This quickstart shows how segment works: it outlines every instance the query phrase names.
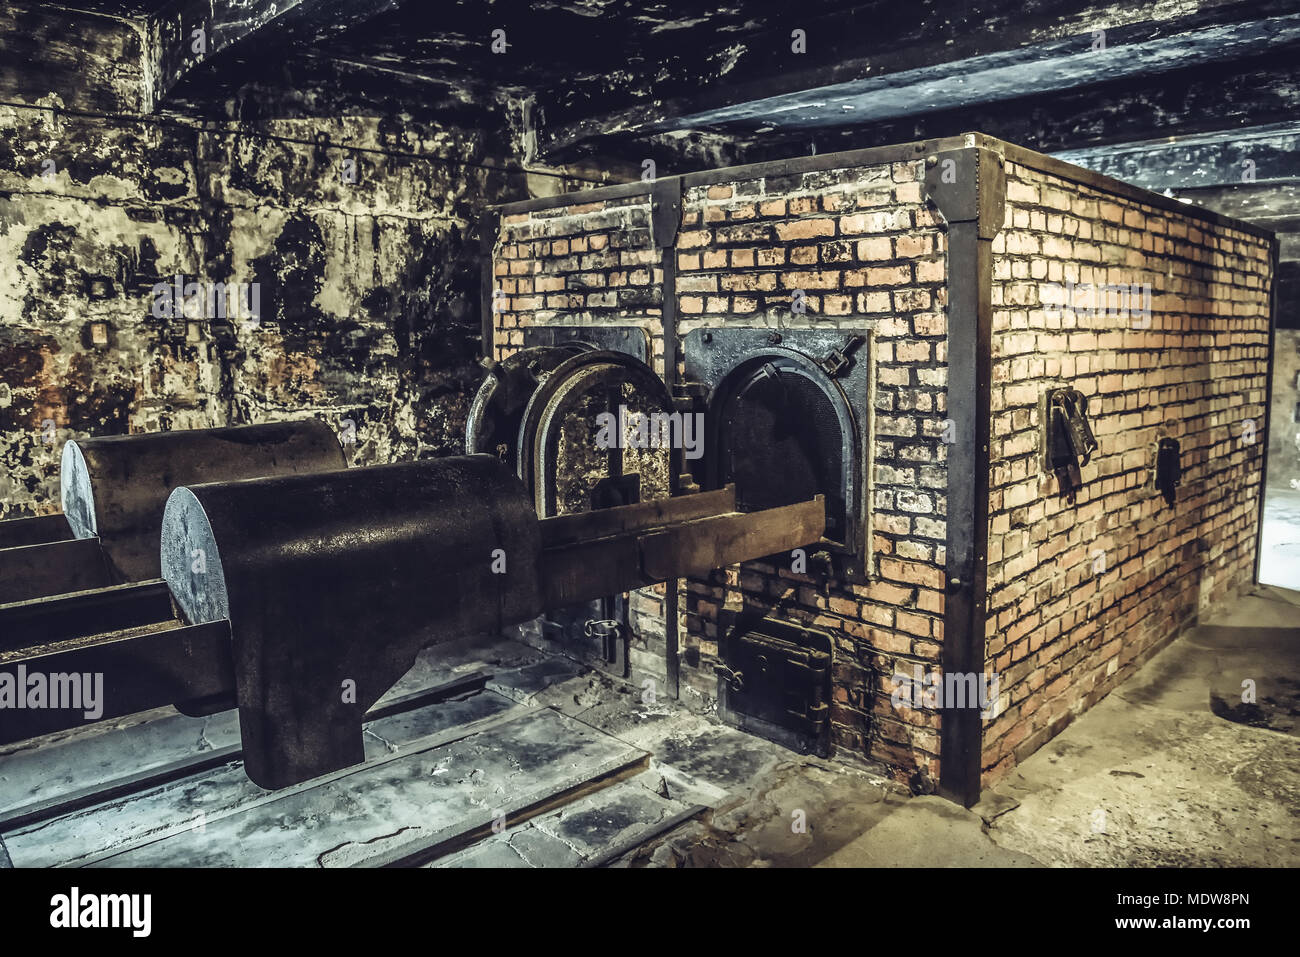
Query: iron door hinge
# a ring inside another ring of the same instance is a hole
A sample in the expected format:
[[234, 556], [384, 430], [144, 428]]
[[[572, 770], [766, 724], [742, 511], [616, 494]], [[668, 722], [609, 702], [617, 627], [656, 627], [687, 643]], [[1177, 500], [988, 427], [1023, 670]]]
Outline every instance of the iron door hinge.
[[744, 677], [742, 672], [733, 670], [726, 665], [715, 665], [715, 673], [724, 679], [730, 689], [734, 693], [741, 693], [745, 690]]

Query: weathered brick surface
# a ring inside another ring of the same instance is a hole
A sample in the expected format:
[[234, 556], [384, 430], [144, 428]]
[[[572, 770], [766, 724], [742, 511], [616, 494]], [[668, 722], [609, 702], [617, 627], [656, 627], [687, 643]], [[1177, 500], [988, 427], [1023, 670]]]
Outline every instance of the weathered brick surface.
[[[1001, 675], [1001, 711], [984, 732], [985, 784], [994, 782], [1112, 689], [1204, 609], [1252, 580], [1265, 406], [1270, 267], [1268, 243], [1257, 236], [1085, 187], [1009, 163], [1006, 226], [994, 241], [992, 430], [986, 668]], [[1040, 465], [1039, 397], [1047, 387], [1070, 384], [1089, 397], [1089, 413], [1099, 445], [1073, 504], [1059, 494], [1056, 480]], [[1151, 317], [1090, 313], [1088, 288], [1076, 289], [1076, 309], [1062, 309], [1054, 284], [1151, 284]], [[1152, 485], [1156, 443], [1163, 436], [1181, 442], [1184, 477], [1172, 508]], [[1259, 431], [1251, 444], [1249, 421]]]
[[[939, 715], [920, 709], [894, 710], [889, 700], [895, 668], [936, 667], [942, 640], [945, 448], [939, 437], [945, 408], [946, 350], [944, 232], [935, 214], [921, 199], [919, 162], [743, 180], [687, 190], [675, 254], [679, 336], [701, 325], [870, 328], [874, 333], [876, 375], [871, 536], [876, 569], [869, 585], [851, 586], [757, 562], [720, 571], [707, 581], [686, 581], [681, 595], [683, 693], [713, 697], [719, 638], [741, 609], [770, 608], [831, 633], [834, 649], [831, 719], [838, 748], [893, 765], [901, 776], [923, 782], [937, 777]], [[663, 372], [661, 254], [650, 246], [647, 196], [567, 206], [504, 217], [493, 260], [497, 295], [496, 348], [502, 357], [522, 344], [522, 328], [531, 323], [634, 323], [652, 333], [655, 371]], [[662, 606], [643, 599], [633, 602], [634, 663], [653, 670], [662, 639]], [[804, 313], [792, 309], [796, 289], [803, 292]]]
[[656, 371], [662, 372], [662, 271], [659, 252], [650, 243], [648, 194], [637, 197], [557, 207], [504, 217], [493, 255], [495, 328], [495, 345], [499, 356], [507, 355], [522, 345], [522, 328], [529, 324], [576, 324], [611, 323], [640, 325], [652, 335]]
[[[995, 242], [989, 588], [986, 671], [1000, 674], [1000, 712], [984, 726], [985, 781], [993, 781], [1118, 683], [1200, 609], [1249, 581], [1261, 445], [1242, 445], [1243, 422], [1263, 423], [1268, 277], [1267, 243], [1254, 236], [1010, 165], [1006, 226]], [[715, 693], [719, 641], [740, 611], [769, 610], [830, 632], [834, 650], [831, 716], [838, 749], [892, 765], [900, 777], [923, 789], [938, 776], [940, 713], [893, 706], [894, 672], [938, 668], [943, 639], [946, 447], [940, 439], [947, 401], [946, 228], [922, 197], [920, 163], [900, 163], [715, 183], [686, 191], [675, 256], [679, 336], [701, 326], [871, 328], [875, 366], [871, 455], [871, 580], [858, 587], [756, 561], [684, 584], [681, 597], [683, 691], [706, 699]], [[636, 323], [652, 333], [655, 370], [663, 372], [662, 274], [648, 235], [648, 197], [642, 196], [511, 215], [502, 224], [493, 267], [499, 290], [496, 343], [501, 356], [518, 347], [529, 323]], [[1074, 504], [1063, 500], [1041, 468], [1038, 401], [1048, 384], [1072, 385], [1089, 396], [1100, 450], [1085, 471], [1086, 484]], [[1153, 318], [1149, 330], [1043, 308], [1046, 285], [1151, 282]], [[633, 602], [634, 665], [662, 675], [662, 604], [653, 598]], [[1184, 449], [1184, 486], [1172, 511], [1150, 484], [1155, 442], [1161, 434], [1179, 438]], [[1106, 571], [1091, 572], [1098, 551], [1105, 555]], [[805, 312], [792, 311], [796, 289], [802, 293]]]

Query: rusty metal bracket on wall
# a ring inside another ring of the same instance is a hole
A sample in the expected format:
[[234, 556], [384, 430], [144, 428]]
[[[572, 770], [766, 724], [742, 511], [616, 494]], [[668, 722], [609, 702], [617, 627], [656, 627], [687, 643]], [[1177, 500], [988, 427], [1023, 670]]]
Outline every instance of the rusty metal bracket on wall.
[[[991, 376], [992, 260], [991, 241], [1003, 226], [1006, 185], [1002, 156], [985, 147], [973, 147], [933, 152], [925, 158], [924, 193], [948, 224], [948, 379], [947, 410], [954, 439], [947, 449], [947, 486], [946, 589], [942, 667], [945, 674], [983, 673], [985, 663], [986, 594]], [[944, 708], [941, 725], [939, 794], [968, 807], [979, 800], [982, 768], [982, 716], [978, 707]]]

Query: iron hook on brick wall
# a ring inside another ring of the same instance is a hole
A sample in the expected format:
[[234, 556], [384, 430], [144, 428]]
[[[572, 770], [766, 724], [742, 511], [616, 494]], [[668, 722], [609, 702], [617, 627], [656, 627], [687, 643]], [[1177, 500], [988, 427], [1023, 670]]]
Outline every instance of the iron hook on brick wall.
[[1158, 442], [1154, 485], [1163, 495], [1167, 504], [1172, 506], [1176, 499], [1176, 489], [1181, 485], [1182, 473], [1180, 455], [1180, 443], [1174, 438], [1161, 438]]
[[1082, 485], [1081, 469], [1090, 462], [1091, 456], [1098, 446], [1087, 417], [1089, 399], [1076, 389], [1057, 388], [1048, 391], [1044, 418], [1045, 440], [1045, 465], [1058, 476], [1062, 491], [1072, 503], [1076, 489]]

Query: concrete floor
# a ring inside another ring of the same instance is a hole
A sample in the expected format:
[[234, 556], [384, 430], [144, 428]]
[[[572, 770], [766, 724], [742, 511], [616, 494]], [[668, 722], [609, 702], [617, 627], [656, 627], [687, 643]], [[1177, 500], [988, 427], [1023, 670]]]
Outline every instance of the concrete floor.
[[[913, 797], [878, 769], [801, 756], [664, 699], [648, 700], [641, 688], [510, 640], [446, 645], [402, 681], [423, 689], [468, 673], [489, 675], [485, 689], [370, 723], [367, 742], [377, 753], [335, 799], [313, 802], [310, 828], [285, 811], [297, 798], [289, 793], [270, 802], [228, 761], [119, 801], [103, 802], [6, 834], [17, 862], [60, 851], [52, 836], [61, 827], [69, 836], [60, 860], [130, 862], [129, 854], [164, 855], [166, 863], [194, 863], [196, 854], [252, 853], [226, 832], [242, 826], [273, 836], [288, 827], [294, 850], [310, 864], [316, 844], [332, 850], [315, 864], [332, 863], [339, 849], [385, 854], [384, 845], [354, 834], [361, 783], [446, 784], [438, 798], [384, 799], [371, 829], [397, 840], [439, 823], [428, 808], [445, 806], [447, 829], [467, 835], [482, 823], [473, 814], [503, 807], [502, 827], [429, 861], [434, 867], [925, 866], [1297, 866], [1300, 855], [1300, 593], [1265, 586], [1215, 614], [1153, 658], [1140, 672], [1017, 769], [970, 811], [933, 796]], [[99, 787], [141, 771], [141, 761], [191, 760], [196, 733], [208, 749], [239, 748], [234, 713], [198, 721], [177, 716], [75, 735], [56, 746], [11, 752], [0, 765], [0, 817], [8, 785], [18, 806], [49, 798], [57, 786]], [[435, 754], [424, 733], [447, 726], [452, 741]], [[559, 749], [560, 726], [584, 736], [582, 748]], [[232, 796], [227, 814], [217, 785], [228, 778]], [[543, 741], [516, 741], [531, 727], [542, 728]], [[448, 789], [465, 791], [465, 806], [449, 804]], [[1255, 682], [1255, 700], [1241, 700], [1244, 681]], [[483, 713], [493, 726], [467, 738]], [[333, 840], [331, 827], [350, 829], [347, 841]], [[450, 759], [462, 773], [437, 777]], [[408, 764], [427, 773], [393, 776]]]
[[[1156, 656], [1146, 667], [1025, 763], [978, 808], [989, 821], [989, 834], [1000, 847], [1019, 851], [1047, 864], [1074, 866], [1298, 866], [1300, 858], [1300, 598], [1296, 593], [1265, 588], [1219, 611]], [[1256, 702], [1243, 704], [1243, 682], [1254, 681]]]
[[[910, 797], [869, 769], [847, 768], [782, 752], [730, 788], [727, 798], [685, 824], [621, 857], [618, 866], [1093, 866], [1300, 866], [1300, 594], [1265, 587], [1225, 608], [1167, 647], [1134, 677], [1033, 756], [968, 812], [937, 797]], [[1242, 682], [1255, 681], [1256, 701], [1242, 703]]]

